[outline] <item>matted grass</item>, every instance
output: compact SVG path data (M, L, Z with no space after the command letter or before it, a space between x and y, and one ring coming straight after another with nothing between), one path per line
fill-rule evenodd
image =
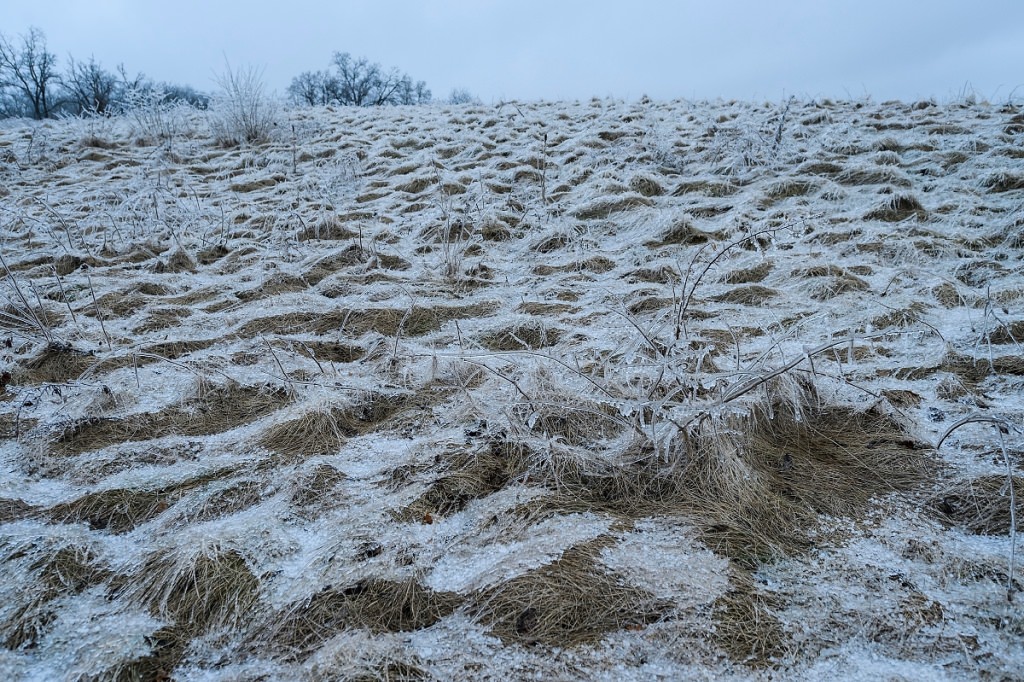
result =
M462 306L414 306L410 308L386 308L346 309L327 312L296 312L253 320L242 325L237 332L244 337L251 337L263 334L291 334L304 333L323 334L344 332L356 336L371 331L387 336L394 336L400 332L404 336L420 336L439 330L443 324L449 321L488 316L497 310L498 306L492 303L479 303Z
M463 449L447 452L441 456L440 466L442 475L429 486L427 491L403 509L398 517L408 521L420 521L461 511L472 501L499 491L516 479L525 475L528 470L527 451L506 442L495 441L480 449L471 451Z
M250 570L244 557L235 550L212 548L195 551L156 552L132 575L115 578L112 593L125 595L135 602L145 604L154 615L168 620L169 624L146 639L152 648L149 653L121 667L116 674L116 679L127 680L157 679L168 676L182 659L189 644L195 638L215 630L240 630L260 595L260 581Z
M944 486L930 498L929 505L944 522L961 527L972 533L982 535L1005 535L1010 533L1011 513L1010 479L1004 475L991 475L953 482ZM1013 480L1013 489L1016 505L1017 532L1024 531L1024 482L1015 476Z
M64 383L76 380L98 361L97 356L93 352L81 350L65 344L52 342L47 345L42 352L22 364L23 372L16 378L23 383Z
M781 605L780 601L757 586L749 573L740 573L732 578L730 588L714 602L715 629L712 636L714 641L732 660L754 668L768 668L786 655L789 637L775 613Z
M146 440L170 435L199 436L220 433L259 419L286 405L292 398L288 391L280 387L228 385L210 386L202 381L196 395L182 405L157 412L132 415L122 418L97 417L80 420L64 428L53 443L55 453L62 455L73 455L131 441Z
M608 542L607 538L568 549L557 561L473 595L468 610L505 643L536 644L558 647L566 647L597 641L609 633L628 628L634 628L656 622L670 610L670 604L643 589L629 585L612 571L602 566L597 557L600 551Z
M308 599L294 604L275 616L263 634L267 638L266 645L282 650L287 657L303 658L340 631L352 628L364 628L376 633L389 632L408 632L427 628L453 612L463 600L458 595L430 590L411 578L401 580L368 579L342 588L326 587Z
M111 577L109 570L100 563L92 550L86 546L72 543L54 547L36 547L21 551L34 553L36 557L27 568L34 578L31 590L15 596L16 602L13 609L3 609L7 616L0 624L0 640L5 648L12 650L29 650L35 648L48 631L57 614L60 598L78 594L90 587L102 584Z

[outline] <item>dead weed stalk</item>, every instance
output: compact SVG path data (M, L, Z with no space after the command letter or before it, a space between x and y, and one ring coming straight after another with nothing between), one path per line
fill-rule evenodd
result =
M1005 436L1010 430L1021 431L1005 419L981 414L974 414L961 419L952 425L945 431L936 444L938 450L949 436L955 431L968 424L975 423L989 423L998 431L1001 452L1006 469L1010 522L1009 526L1010 546L1010 552L1007 583L1007 601L1012 603L1015 595L1014 577L1016 557L1016 531L1017 525L1015 488L1012 462L1006 447Z

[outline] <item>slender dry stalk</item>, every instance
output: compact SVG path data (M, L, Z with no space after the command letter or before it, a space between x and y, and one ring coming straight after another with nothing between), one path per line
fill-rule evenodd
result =
M1010 526L1009 531L1011 544L1007 583L1007 600L1012 603L1015 592L1014 583L1014 578L1016 555L1016 500L1014 488L1014 480L1012 463L1007 450L1004 436L1012 429L1017 430L1005 419L988 415L974 414L963 418L952 425L945 431L936 444L936 449L940 448L947 438L956 430L970 423L990 423L996 428L999 435L1002 456L1006 467L1008 484L1010 508Z

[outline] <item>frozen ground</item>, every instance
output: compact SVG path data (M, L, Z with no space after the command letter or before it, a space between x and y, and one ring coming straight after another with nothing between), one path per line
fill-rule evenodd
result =
M116 119L5 124L0 131L0 563L0 675L5 679L908 679L1024 678L1024 621L1020 569L1011 570L1011 470L1020 518L1024 355L1024 114L1015 105L856 102L708 103L593 100L581 103L292 111L282 115L271 144L219 148L203 113L154 108Z

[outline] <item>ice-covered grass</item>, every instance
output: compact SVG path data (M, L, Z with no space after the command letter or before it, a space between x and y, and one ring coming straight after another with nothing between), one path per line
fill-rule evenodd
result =
M226 146L217 114L142 103L126 117L4 124L0 131L0 622L0 672L11 679L519 679L1015 677L1024 666L1020 571L1011 565L1013 524L1022 518L1024 251L1021 112L1013 105L796 101L772 104L594 100L588 102L286 111L270 136Z

